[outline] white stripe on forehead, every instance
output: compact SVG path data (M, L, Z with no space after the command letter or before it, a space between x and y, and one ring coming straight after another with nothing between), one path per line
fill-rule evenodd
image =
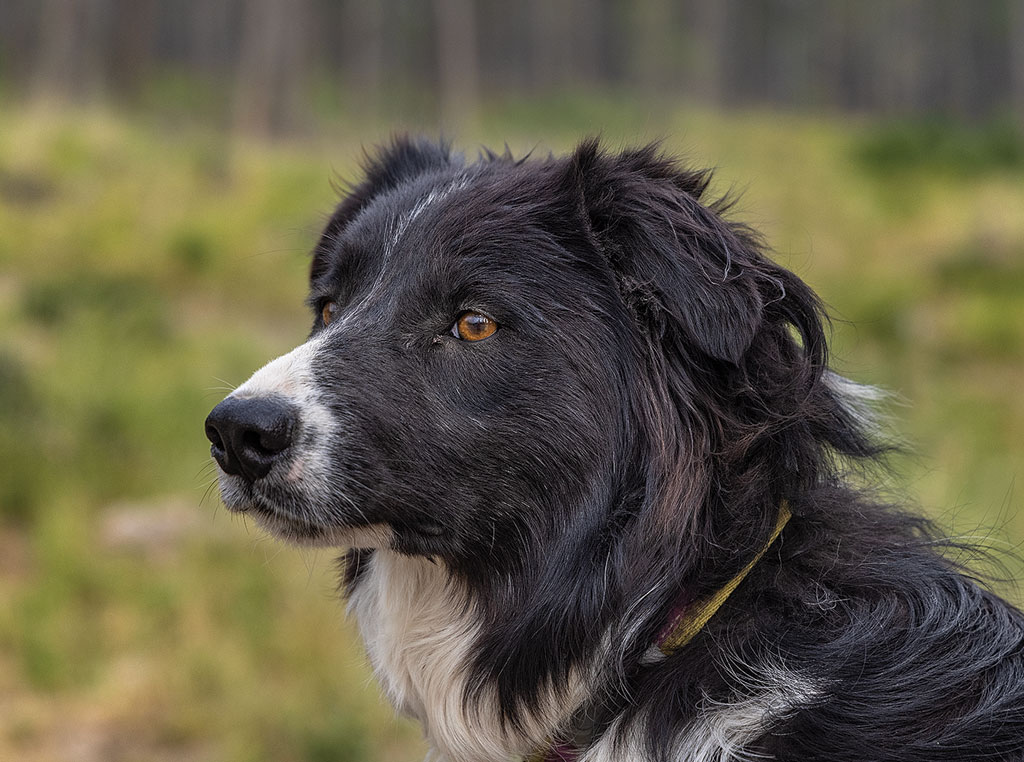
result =
M441 201L453 193L464 188L468 185L468 178L463 176L455 179L452 183L443 188L435 188L425 197L418 201L414 207L399 217L395 224L384 253L386 264L399 240L413 222L431 205Z
M412 223L432 205L439 203L452 194L467 187L471 178L464 174L457 177L447 185L435 188L418 200L412 208L398 216L392 217L385 232L380 267L369 288L357 303L346 307L345 312L333 320L327 330L333 332L345 325L349 325L361 315L366 315L371 305L379 299L385 287L385 282L391 267L394 250L403 235ZM390 305L392 300L388 299L385 304Z

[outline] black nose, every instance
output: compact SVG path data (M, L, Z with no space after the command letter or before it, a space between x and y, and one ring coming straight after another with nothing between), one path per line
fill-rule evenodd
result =
M272 397L240 398L228 397L214 408L205 421L206 434L211 443L211 454L225 472L254 481L265 476L291 445L297 418L294 407L286 401Z

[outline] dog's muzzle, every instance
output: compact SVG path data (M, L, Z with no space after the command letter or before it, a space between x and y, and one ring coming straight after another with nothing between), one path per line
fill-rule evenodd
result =
M297 411L293 405L278 397L232 397L227 398L215 407L206 419L205 432L211 443L211 454L225 473L242 477L252 483L266 476L277 462L285 458L293 442L298 422Z

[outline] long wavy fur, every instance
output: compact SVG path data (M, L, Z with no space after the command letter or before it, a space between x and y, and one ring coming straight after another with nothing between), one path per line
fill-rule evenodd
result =
M524 327L565 352L540 350L502 382L501 393L521 400L494 428L493 450L514 453L477 489L467 473L436 464L443 477L464 484L459 500L490 505L489 513L451 514L444 542L392 519L398 552L436 563L465 597L460 611L475 624L457 689L464 712L496 700L501 727L513 734L536 726L540 715L559 718L548 733L573 742L584 760L763 759L842 762L1024 759L1024 620L1019 612L970 580L941 552L942 536L929 521L852 487L845 474L884 453L870 411L874 393L829 371L825 314L818 298L799 277L770 260L755 232L726 218L728 203L707 199L710 173L685 169L654 146L608 154L595 139L583 142L570 157L521 160L491 153L468 167L445 146L400 139L367 160L365 179L343 200L315 252L311 273L314 297L324 292L355 220L412 197L464 186L437 212L429 232L410 230L425 268L456 252L464 268L500 259L508 289L545 287ZM700 598L727 582L765 543L784 500L794 515L781 538L700 634L681 651L652 665L647 653L682 596ZM376 489L402 496L418 526L428 524L435 485L385 481ZM345 588L356 596L377 550L348 554ZM549 380L575 378L567 387ZM421 458L434 457L425 441Z

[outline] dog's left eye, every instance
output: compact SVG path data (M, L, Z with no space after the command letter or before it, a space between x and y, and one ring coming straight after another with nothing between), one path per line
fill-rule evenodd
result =
M321 313L321 317L325 326L330 324L338 310L338 304L334 301L329 301L322 306Z
M478 341L488 338L497 331L498 325L493 319L481 313L469 311L462 314L453 326L451 330L452 335L460 339L468 341Z

